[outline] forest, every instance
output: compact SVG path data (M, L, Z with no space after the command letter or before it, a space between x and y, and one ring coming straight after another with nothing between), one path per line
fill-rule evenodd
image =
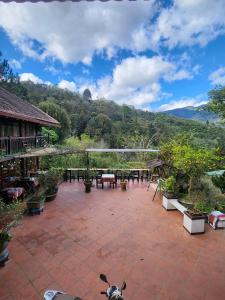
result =
M35 84L30 81L26 82L20 82L18 75L14 74L6 59L0 59L0 86L4 87L23 99L37 106L50 115L58 120L61 124L61 128L55 130L44 128L42 130L42 134L49 135L53 144L69 145L73 144L77 146L83 141L84 145L95 145L113 148L159 148L172 140L182 140L195 148L210 149L217 149L222 156L225 152L225 128L216 124L210 122L202 123L195 121L178 118L161 113L154 113L137 109L128 105L118 105L114 101L107 99L92 99L91 92L87 89L81 94L68 91L53 85ZM213 91L209 92L209 96L213 99L225 89L221 88ZM219 114L218 105L213 104L210 100L209 109Z

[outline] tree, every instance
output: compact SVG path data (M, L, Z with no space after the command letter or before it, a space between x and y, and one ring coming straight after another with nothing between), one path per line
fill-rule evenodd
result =
M207 109L216 113L222 118L225 119L225 87L221 86L219 86L212 90L208 93L209 96L209 100L210 100L206 107L206 109Z
M85 89L83 93L83 98L84 100L88 100L88 101L92 100L92 97L91 93L89 89Z
M77 136L80 137L82 133L84 133L86 125L87 125L88 117L87 119L87 114L86 114L82 112L80 114L76 113L71 115L71 124L72 134Z
M18 96L24 98L22 99L27 99L27 91L26 89L20 82L18 74L15 74L10 66L8 62L8 60L2 58L2 54L0 50L0 87L2 87L15 94Z
M13 71L8 62L8 60L4 59L2 59L2 54L0 51L0 83L1 85L5 84L14 83L18 83L19 79L18 75L13 73Z
M92 137L97 137L97 139L103 139L107 142L110 143L110 136L112 132L112 122L110 118L106 115L101 113L91 118L88 123L85 131L88 134Z
M41 130L42 135L49 138L51 144L52 142L53 144L57 142L59 138L58 135L54 129L50 129L45 127L42 127L42 132Z
M65 109L61 108L60 106L53 102L47 101L44 102L44 101L39 104L39 108L60 122L61 128L55 130L59 136L59 139L62 140L70 134L70 119L68 114Z
M201 176L207 171L212 168L215 168L219 158L216 155L215 150L196 149L188 145L174 145L172 149L172 162L174 167L189 176L189 185L188 194L191 199L191 194L193 186L194 181L198 182Z

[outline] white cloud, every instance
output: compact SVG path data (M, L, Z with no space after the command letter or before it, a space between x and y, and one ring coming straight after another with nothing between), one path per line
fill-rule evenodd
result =
M0 24L4 29L14 44L22 50L25 55L41 60L47 57L52 57L57 58L65 63L82 61L85 64L90 64L94 54L105 50L109 58L115 55L116 49L122 48L136 50L137 47L141 48L146 47L146 42L142 42L143 46L137 46L137 41L145 41L145 36L146 32L144 28L155 11L154 0L146 1L141 4L137 2L122 2L118 3L114 1L106 3L100 2L88 2L82 1L78 3L24 3L20 4L16 3L0 3L0 9L1 13ZM136 28L140 28L139 32Z
M71 92L75 92L76 90L76 86L74 82L65 80L61 80L58 84L58 87L63 89L71 91Z
M163 46L170 48L178 46L187 46L198 45L203 46L220 35L225 33L225 0L174 0L170 6L162 7L157 0L152 0L141 3L137 2L120 2L112 1L107 3L99 2L59 3L0 3L0 25L6 32L12 41L25 55L43 61L46 57L56 58L65 63L71 63L82 62L86 65L90 65L95 54L104 54L109 59L116 56L118 50L125 49L138 53L149 49L157 51Z
M213 72L209 75L209 79L213 85L225 85L225 67L220 67L220 68Z
M162 96L166 97L168 96L161 91L161 86L160 84L161 80L167 81L171 81L185 79L189 79L192 77L189 72L179 68L175 63L166 60L160 56L154 56L151 58L144 56L139 56L135 57L131 57L124 60L114 68L112 76L108 76L100 79L96 83L84 82L80 84L80 91L87 87L92 91L93 98L103 98L114 100L120 104L124 103L141 107L145 106L150 103L160 100Z
M17 69L21 69L22 66L20 61L15 59L13 59L9 61L9 65L13 68Z
M225 0L219 0L215 1L209 0L174 0L173 5L162 9L155 23L151 29L151 43L153 48L158 48L159 45L169 47L170 49L176 46L191 46L197 44L201 46L205 46L210 41L214 39L219 35L225 33Z
M53 84L49 81L45 81L40 78L32 73L23 73L19 75L20 79L20 81L30 81L36 84L42 84L51 85Z
M157 110L158 111L164 111L171 110L175 109L180 108L191 106L192 106L196 107L207 103L207 100L203 100L206 98L205 96L201 94L194 98L185 98L178 100L174 100L169 103L164 104L160 106Z
M59 70L53 66L51 64L50 66L46 66L44 70L49 71L51 74L56 75L60 73L60 70Z
M45 82L40 78L32 73L23 73L21 74L20 75L20 80L23 81L31 81L36 84L36 83L39 84L41 84Z

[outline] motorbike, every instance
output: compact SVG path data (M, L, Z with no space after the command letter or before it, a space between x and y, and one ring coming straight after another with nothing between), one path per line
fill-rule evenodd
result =
M124 300L123 294L123 290L127 289L126 288L126 282L123 282L121 287L120 287L113 285L111 286L105 274L100 274L100 279L104 282L108 284L107 290L100 292L100 294L105 295L108 300ZM51 290L47 290L44 294L44 300L83 300L79 297L75 297L71 295L69 295L61 291Z

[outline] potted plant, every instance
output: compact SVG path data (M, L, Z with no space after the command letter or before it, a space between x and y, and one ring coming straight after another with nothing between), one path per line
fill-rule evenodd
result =
M44 176L45 181L44 186L46 190L45 193L46 197L46 201L51 201L55 199L58 191L58 184L61 177L61 175L60 171L55 169L52 169L48 171Z
M205 229L205 223L208 218L208 214L218 206L221 201L221 197L224 198L220 190L212 183L211 179L205 176L201 176L195 183L192 187L192 191L188 198L193 204L193 208L188 210L184 214L183 225L188 232L192 234L204 233Z
M127 171L122 171L120 183L121 189L122 191L126 191L127 187L127 183L128 183L127 179L126 179L128 176L129 175Z
M91 192L92 182L90 178L89 170L86 170L84 185L85 185L85 191L86 193L90 193Z
M90 193L91 191L92 183L90 174L89 163L89 157L87 152L86 161L86 165L85 178L84 182L85 190L86 193Z
M171 176L164 180L161 180L160 185L161 191L162 189L163 196L163 200L162 204L165 209L168 210L176 210L176 209L172 204L171 206L170 200L173 199L177 199L177 189L176 180L174 176Z
M28 213L32 215L35 214L41 214L42 211L43 213L44 207L44 203L46 198L45 194L45 190L40 191L39 189L32 197L30 197L26 203L27 205Z
M14 226L16 226L19 219L23 216L24 206L22 202L15 202L8 204L6 204L2 201L0 201L0 266L4 266L6 262L9 258L9 252L7 247L12 237L10 233L10 229Z

